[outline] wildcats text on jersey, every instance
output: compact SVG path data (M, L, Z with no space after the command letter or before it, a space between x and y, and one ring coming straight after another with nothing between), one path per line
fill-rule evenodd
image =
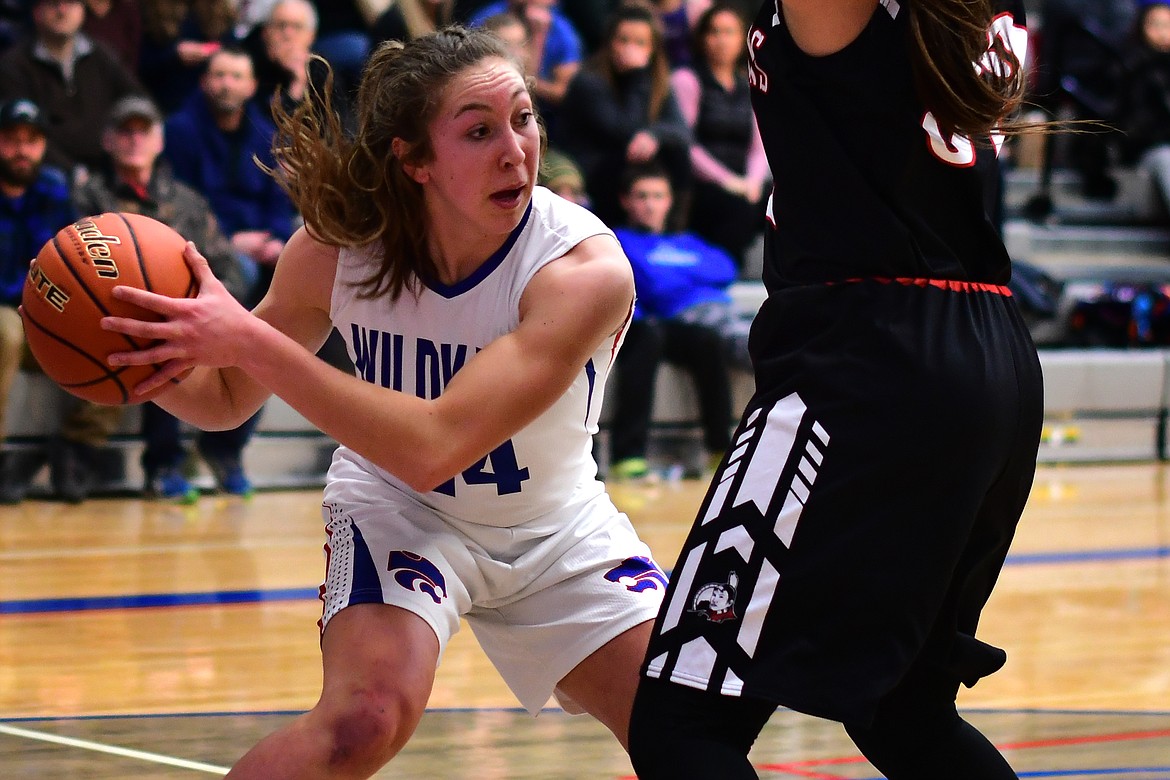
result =
M401 335L362 327L355 324L351 326L350 342L357 375L365 381L399 391L405 390L404 367L413 366L413 386L407 390L420 398L433 399L438 397L457 371L463 367L469 355L480 349L461 344L436 343L424 338L412 339L413 359L407 363L407 340Z

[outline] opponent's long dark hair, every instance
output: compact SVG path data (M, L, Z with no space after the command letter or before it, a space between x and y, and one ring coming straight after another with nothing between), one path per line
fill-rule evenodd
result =
M989 28L995 16L990 0L905 0L904 10L909 13L913 42L911 54L917 90L945 133L959 133L975 138L985 136L998 126L1010 134L1016 128L1009 121L1023 103L1026 88L1023 64L999 36L989 39ZM981 63L982 67L974 68L971 63Z

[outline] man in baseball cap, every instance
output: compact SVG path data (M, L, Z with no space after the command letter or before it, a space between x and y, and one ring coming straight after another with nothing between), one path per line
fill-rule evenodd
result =
M64 173L44 163L47 145L43 112L34 101L16 98L0 104L0 441L9 432L5 413L15 378L24 358L24 335L20 317L17 311L30 261L58 229L74 221L77 216L70 198L70 192ZM28 490L30 478L44 461L22 451L3 448L0 452L0 503L11 504L23 499ZM62 495L69 500L80 500L85 490Z
M37 104L30 100L21 98L8 101L0 105L0 130L7 130L20 126L29 126L43 135L46 127L44 116Z
M142 120L147 126L161 125L163 121L162 114L152 100L148 97L136 95L129 95L118 100L110 109L107 120L106 128L111 129L123 127L132 119Z

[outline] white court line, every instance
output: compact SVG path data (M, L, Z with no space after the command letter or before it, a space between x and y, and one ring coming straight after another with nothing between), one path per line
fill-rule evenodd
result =
M191 761L148 752L134 750L78 739L60 736L8 726L0 725L0 734L41 741L134 759L223 776L227 774L229 768Z

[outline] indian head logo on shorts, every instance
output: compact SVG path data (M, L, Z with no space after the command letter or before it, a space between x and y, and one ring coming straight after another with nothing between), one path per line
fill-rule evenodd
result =
M604 575L606 580L624 585L629 590L635 592L642 592L648 590L665 589L667 582L666 576L651 559L641 556L626 558L620 565L610 570Z
M395 582L406 589L428 595L437 604L447 597L444 577L437 567L424 557L408 551L394 551L389 554L388 569Z
M689 611L696 613L711 622L719 623L737 618L734 610L738 579L738 575L734 572L730 572L726 583L709 583L702 586L698 589L692 599Z

